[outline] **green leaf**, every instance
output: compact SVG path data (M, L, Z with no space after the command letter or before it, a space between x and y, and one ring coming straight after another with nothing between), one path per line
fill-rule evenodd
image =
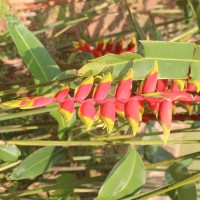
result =
M174 199L181 200L197 200L197 193L195 183L191 183L186 185L185 185L176 189L177 190L170 191L169 196ZM169 183L176 181L177 181L181 180L190 176L190 174L187 168L181 163L176 163L174 164L168 168L166 176Z
M19 166L15 168L10 177L11 180L16 180L25 179L37 176L44 173L45 172L57 162L61 159L66 155L66 148L60 147L49 146L41 148L30 155L24 160L23 161Z
M158 63L158 70L160 79L188 79L189 68L191 68L191 74L192 80L200 81L200 73L199 69L200 63L200 46L191 43L177 42L151 41L141 41L144 48L144 57L138 55L134 53L127 53L119 55L115 55L109 54L99 58L91 60L91 62L83 66L78 73L86 75L91 74L96 75L100 73L104 73L111 72L114 79L119 79L132 67L134 71L134 80L143 80L152 68L155 61L155 59Z
M17 47L20 54L27 65L34 79L36 85L37 84L43 83L51 81L56 78L57 78L58 80L61 75L62 74L60 69L39 40L19 21L16 18L12 17L7 17L7 22L9 31ZM62 129L62 135L64 135L66 126L67 126L65 121L63 120L61 115L58 111L53 111L52 116L58 121L59 125L59 133ZM55 86L49 86L42 89L37 90L38 95L43 95L44 93L53 91L57 87ZM73 74L71 70L70 71L67 75L72 74L71 76L73 76Z
M102 186L96 199L97 200L107 200L105 199L114 200L121 199L137 193L145 183L146 177L146 172L144 168L144 166L141 159L139 155L133 146L130 146L128 153L117 163L108 176Z
M58 197L56 198L62 197L62 199L65 199L66 198L73 193L75 187L76 179L74 174L66 173L67 174L62 174L61 176L57 178L57 184L60 185L65 186L65 188L59 189L55 189L57 190L53 193L52 197Z
M148 146L144 146L144 153L145 157L149 162L154 163L159 162L170 159L174 158L174 156L169 152L160 146L151 145L151 147L149 144Z
M52 58L42 44L25 26L19 21L15 18L10 16L8 17L7 18L7 22L9 31L17 47L20 54L27 65L30 71L33 76L35 83L36 84L44 83L47 82L52 81L54 77L61 73L60 69ZM42 90L37 94L41 95L44 94L44 90ZM49 85L50 89L52 89L51 85L50 87Z
M113 69L113 72L112 70L112 66L115 67L122 69L119 71L123 71L124 68L127 68L127 63L135 59L143 58L140 55L132 53L125 53L123 54L118 55L112 54L108 54L104 56L93 59L88 63L83 66L78 72L81 75L86 75L84 76L93 75L97 75L108 67L109 67L109 71L111 71L114 73L116 72L117 74L117 75L113 74L114 78L117 77L119 69L117 70ZM125 75L128 72L124 72ZM129 67L127 70L128 71Z
M18 160L18 158L21 154L20 150L18 149L16 145L6 144L8 145L0 145L0 160L2 160L6 162L14 162Z

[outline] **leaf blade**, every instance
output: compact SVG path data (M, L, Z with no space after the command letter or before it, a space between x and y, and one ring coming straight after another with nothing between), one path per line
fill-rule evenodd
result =
M32 177L37 176L45 172L59 160L65 156L66 154L66 149L62 147L48 146L46 147L41 148L30 155L24 160L22 162L19 166L15 168L10 177L11 180L17 180L26 179Z
M128 196L134 193L138 192L139 189L144 185L146 178L146 173L142 162L139 155L133 146L130 146L128 153L117 163L108 176L100 190L96 200L105 199L107 199L111 200L120 199ZM126 172L128 172L129 170L130 174Z

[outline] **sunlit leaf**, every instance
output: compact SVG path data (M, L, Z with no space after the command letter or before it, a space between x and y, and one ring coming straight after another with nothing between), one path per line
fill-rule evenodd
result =
M19 166L15 168L10 177L10 179L15 180L25 179L37 176L45 172L66 155L66 148L60 147L49 146L41 148L30 155L25 159L23 161Z
M21 154L20 150L18 149L16 145L7 144L5 145L0 145L0 160L2 160L6 162L14 162L18 160L18 158Z
M138 193L141 188L145 183L146 179L146 173L144 167L144 166L139 155L133 146L130 146L128 153L118 162L112 170L103 184L96 199L97 200L102 200L107 199L111 200L124 199L124 198L134 194Z

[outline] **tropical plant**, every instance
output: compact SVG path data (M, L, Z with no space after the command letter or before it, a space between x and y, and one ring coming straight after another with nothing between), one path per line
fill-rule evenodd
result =
M191 174L189 167L194 159L200 155L199 151L174 158L173 154L164 149L170 144L198 144L200 140L186 139L177 139L176 135L181 132L191 133L199 131L198 123L199 118L197 106L200 101L199 93L200 89L200 46L192 43L143 40L138 41L134 38L125 49L121 39L115 46L112 39L107 42L101 40L94 48L84 40L72 43L78 51L85 51L95 57L78 69L67 70L63 72L38 39L15 17L7 16L7 23L9 32L20 54L31 73L35 84L25 87L20 87L4 90L0 94L2 98L0 120L2 124L3 137L0 141L0 158L5 164L0 165L0 171L8 171L6 179L18 187L23 187L18 191L11 188L5 193L0 195L0 199L26 199L26 196L35 199L43 199L43 195L37 195L44 192L48 193L48 199L94 199L101 200L108 199L112 200L123 199L148 199L157 195L167 194L170 198L175 200L198 199L196 182L200 180L200 171ZM148 177L149 171L164 170L158 167L164 167L166 185L153 190L148 190ZM162 133L157 131L141 134L136 134L141 123L150 124L152 129L151 121L158 121L163 131L164 137L158 138ZM173 121L185 122L190 120L191 128L176 130L171 130ZM187 9L194 9L195 1L178 1L178 5L185 10L188 19ZM25 130L36 130L31 136L12 134L7 137L6 133L15 132ZM140 36L144 34L135 18L131 15L136 32ZM65 173L61 171L78 171L80 166L87 170L86 174L72 173ZM27 185L41 181L40 187L29 190ZM31 125L31 121L41 121L41 125ZM6 95L16 93L25 92L12 97ZM24 120L24 124L19 118L27 117L28 121ZM93 174L91 169L96 169L98 176ZM65 167L69 162L76 164ZM52 181L46 182L48 175ZM50 171L54 169L55 175ZM82 163L85 159L87 163ZM76 193L81 193L79 197Z

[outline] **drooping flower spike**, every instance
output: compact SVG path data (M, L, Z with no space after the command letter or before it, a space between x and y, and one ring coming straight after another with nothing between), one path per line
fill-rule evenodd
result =
M192 111L191 102L200 102L200 97L193 82L189 78L186 84L183 80L168 81L170 80L158 80L158 64L156 60L151 71L147 73L147 75L141 86L140 84L140 89L136 91L132 91L132 86L134 83L134 72L132 68L130 68L127 74L116 84L115 91L112 97L107 96L111 88L112 78L112 74L109 72L103 75L97 85L93 87L96 80L92 75L85 79L76 87L73 98L68 95L71 89L67 85L58 90L57 92L42 96L26 97L11 101L5 102L2 104L11 107L18 107L22 109L29 109L47 106L52 103L56 103L59 104L59 110L65 121L69 121L75 112L75 104L79 105L78 112L79 119L85 124L86 129L89 130L96 120L101 120L109 133L111 133L115 123L116 113L130 123L134 135L136 134L140 121L147 122L149 119L158 120L163 128L164 136L164 143L166 143L168 139L171 127L172 119L184 120L189 117L195 120L199 120L199 116L192 115ZM183 104L186 109L191 116L183 117L183 115L175 114L175 109L178 104L177 103ZM174 90L172 85L174 84L178 85L178 89ZM99 46L100 50L103 47ZM145 108L147 104L148 109Z
M90 46L86 41L82 40L81 40L78 42L74 41L73 44L74 47L79 50L82 51L88 52L92 54L96 58L106 54L107 53L120 54L126 52L136 52L136 41L135 36L124 50L123 45L123 41L122 39L119 41L114 45L114 43L112 39L110 39L107 43L103 40L102 40L98 43L97 43L95 47Z

